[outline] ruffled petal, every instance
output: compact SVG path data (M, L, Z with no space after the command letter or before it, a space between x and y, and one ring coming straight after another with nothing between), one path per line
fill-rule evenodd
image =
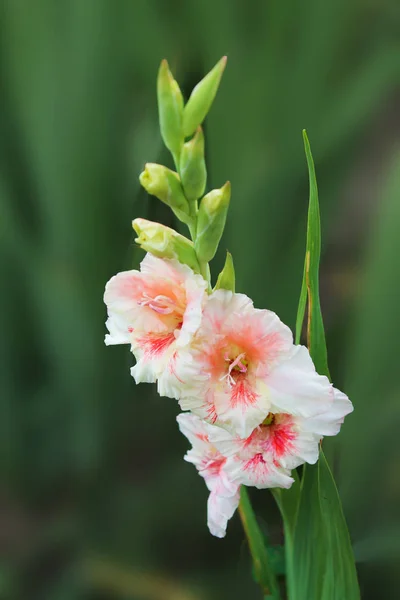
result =
M183 321L181 329L177 333L177 344L179 347L183 347L189 344L200 326L202 318L203 308L206 298L206 292L207 282L199 275L195 275L191 272L191 276L187 278L185 282L186 302L186 308L183 317Z
M131 343L132 341L132 333L126 323L125 319L119 315L115 314L111 317L109 317L106 323L106 326L109 332L105 337L105 345L115 345Z
M307 418L322 414L329 409L333 401L333 388L327 377L319 375L316 371L307 348L300 346L295 346L290 357L276 365L266 379L272 411L286 413Z
M258 393L257 388L252 387L250 382L245 379L236 382L229 390L217 391L214 395L214 401L218 418L218 424L234 434L244 438L248 437L251 433L265 418L269 414L270 404L268 398L264 395Z
M194 448L197 448L204 453L208 448L210 444L209 436L210 430L210 426L195 415L188 413L182 413L177 416L177 420L180 431L187 438Z
M302 419L301 424L302 429L313 433L320 437L323 436L334 436L338 434L342 424L346 415L350 414L354 409L352 404L348 397L344 393L333 387L334 399L326 412L321 414L316 417L308 419Z
M205 385L209 379L209 375L202 373L199 369L194 356L186 349L178 349L171 357L166 369L160 374L160 378L158 382L158 393L162 396L179 399L182 410L190 410L195 407L199 408L204 403Z
M249 486L253 486L259 489L272 488L290 488L294 480L290 476L288 471L282 468L277 468L272 461L266 460L261 452L247 459L240 459L239 457L234 461L230 462L226 470L228 475L232 481Z
M140 268L141 273L148 278L150 277L157 281L169 281L171 285L179 286L184 283L186 278L193 275L193 271L187 266L174 259L159 258L149 253L147 253L141 263Z
M157 379L164 371L169 362L170 358L173 354L175 346L175 339L174 335L169 333L165 334L155 334L153 333L136 339L135 344L131 347L137 361L135 366L131 368L131 374L137 383L155 383Z
M230 497L222 496L215 492L211 492L208 499L207 507L208 519L207 523L211 534L219 538L225 537L226 533L227 524L229 520L233 515L237 508L240 500L239 492Z

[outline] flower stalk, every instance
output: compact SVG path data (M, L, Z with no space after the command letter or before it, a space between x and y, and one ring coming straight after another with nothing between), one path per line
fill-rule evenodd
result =
M158 98L161 135L174 160L176 172L162 165L147 163L139 181L148 192L170 207L177 218L188 226L191 240L168 227L142 219L135 219L136 243L147 252L140 269L116 274L107 284L104 298L108 311L106 344L129 344L137 362L130 371L136 382L156 383L159 395L176 399L183 412L177 416L178 427L192 445L184 459L194 464L209 490L207 521L210 532L217 537L224 537L228 521L238 509L252 557L254 576L266 598L280 599L280 589L276 574L270 563L268 550L245 486L280 490L275 492L289 536L286 548L288 589L298 590L294 566L301 562L302 555L295 561L291 554L302 547L295 530L298 481L295 468L306 463L313 465L319 459L322 436L338 434L345 416L354 409L347 396L333 387L324 370L317 372L311 356L317 357L314 348L325 349L321 318L319 335L308 349L293 340L293 334L273 311L255 308L250 297L235 292L235 271L232 257L229 253L213 290L209 263L215 256L224 231L231 197L231 183L205 193L207 176L201 125L215 97L226 62L225 56L196 87L185 106L181 92L165 60L161 65L158 77ZM298 322L302 321L307 291L318 286L318 278L314 268L314 277L303 282ZM293 596L289 600L308 600L309 595ZM310 249L319 250L317 234ZM300 504L304 512L308 510L307 500ZM318 206L314 203L314 214L319 220ZM341 594L349 600L355 600L355 595ZM329 485L334 507L334 486ZM281 488L295 491L287 496ZM320 304L313 302L314 311Z

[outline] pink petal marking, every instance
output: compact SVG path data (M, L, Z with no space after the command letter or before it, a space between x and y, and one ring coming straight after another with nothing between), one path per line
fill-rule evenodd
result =
M264 469L266 466L266 462L263 457L262 453L257 453L243 465L243 469L246 470L254 471L259 470L260 466Z
M159 355L164 353L175 340L174 331L166 334L157 334L151 333L139 339L138 338L138 343L143 349L148 359Z
M168 365L168 369L171 374L175 376L178 381L182 384L186 384L185 383L178 375L176 371L176 362L178 353L175 351L169 361ZM182 322L177 329L182 327ZM174 332L174 337L176 338L175 334L176 330Z
M293 442L297 437L296 433L293 429L293 422L289 415L281 422L272 422L271 426L267 426L270 430L269 443L273 450L276 457L280 457L289 452L293 449Z
M257 401L258 395L252 391L245 377L241 376L241 377L237 379L234 385L231 390L231 403L232 409L240 404L243 408L255 404Z
M205 442L209 442L209 438L207 434L201 433L197 433L195 434L198 439Z
M218 418L215 405L212 401L210 404L209 402L206 409L207 413L207 419L213 424L215 424Z
M212 475L216 476L220 474L221 469L222 469L226 462L226 458L219 454L216 456L208 459L205 456L205 461L201 469L207 472L207 475Z

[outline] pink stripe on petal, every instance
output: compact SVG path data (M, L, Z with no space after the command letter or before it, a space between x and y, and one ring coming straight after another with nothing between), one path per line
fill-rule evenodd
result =
M257 402L258 396L251 388L247 382L245 378L238 378L232 386L231 391L231 407L234 408L238 406L242 406L244 408L253 405Z
M142 337L137 340L137 344L142 348L147 358L159 356L165 352L175 340L174 332L170 333L164 334L154 334L152 333Z
M259 470L260 468L264 470L267 466L262 454L261 453L257 453L243 465L243 469L245 470L252 471L254 472Z
M270 437L269 441L274 453L277 458L279 458L290 452L294 449L293 441L296 439L297 435L293 428L293 424L292 420L289 416L281 423L277 423L270 426Z

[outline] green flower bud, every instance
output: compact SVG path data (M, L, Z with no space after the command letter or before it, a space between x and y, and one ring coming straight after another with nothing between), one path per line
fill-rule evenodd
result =
M195 244L195 249L200 262L208 262L214 257L224 230L230 200L231 190L230 182L228 182L220 189L212 190L202 199L199 210L197 225L197 232Z
M197 128L203 121L207 114L210 108L218 89L221 78L226 64L227 58L225 55L206 76L195 86L183 112L183 130L185 138L192 135Z
M158 74L157 85L157 91L160 127L163 140L167 148L174 154L179 155L180 150L183 143L183 106L184 106L182 94L178 84L171 74L167 61L164 59L161 63Z
M182 188L178 174L164 166L152 163L146 163L144 171L140 174L139 181L148 193L155 196L170 207L178 218L183 222L189 224L192 220L189 214L189 205Z
M180 175L185 195L190 202L198 199L203 195L205 189L207 176L204 154L204 136L201 127L199 126L193 138L183 146L180 159Z
M230 291L235 292L235 273L232 256L228 251L227 253L225 264L223 268L218 277L217 282L214 289L225 289Z
M198 273L200 269L193 243L191 241L170 228L158 223L149 221L141 218L136 218L132 223L133 228L138 235L135 241L143 250L161 258L172 258L177 260L181 263L187 265Z

